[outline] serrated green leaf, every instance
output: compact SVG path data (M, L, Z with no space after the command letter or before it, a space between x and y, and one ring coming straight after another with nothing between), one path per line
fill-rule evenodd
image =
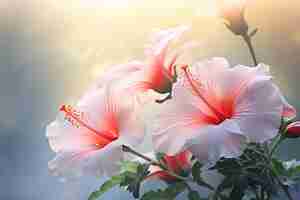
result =
M139 198L140 190L140 186L142 181L147 177L150 172L149 171L149 164L140 164L137 166L136 173L131 172L127 171L126 175L125 175L123 180L120 184L120 186L125 187L130 192L131 192L134 198Z
M165 189L161 189L154 191L153 190L145 193L142 197L141 200L174 200L177 196L178 195L186 189L186 184L182 182L176 182L178 183L171 184Z
M225 176L235 174L240 172L242 168L240 163L239 163L238 159L232 158L222 158L222 159L218 161L214 167L210 169L215 169L219 172Z
M287 176L291 178L294 176L299 175L300 173L300 162L295 160L293 160L289 161L283 162L283 166L286 171L287 169Z
M166 195L167 194L162 191L164 190L158 190L156 191L150 191L146 193L142 196L141 200L167 200L171 199Z
M202 199L201 198L198 192L196 191L190 191L188 194L188 199L191 200L204 200Z
M280 160L273 158L272 160L272 164L274 169L278 175L285 176L287 173L287 171L284 166L284 163Z
M173 196L176 197L177 195L185 190L187 186L186 185L184 182L179 182L169 185L168 189L167 187L165 191Z
M239 177L238 181L235 183L233 188L230 194L229 198L232 199L242 199L244 195L245 194L248 187L249 186L247 177Z
M121 162L121 173L128 171L131 172L136 173L137 171L137 167L138 167L140 163L139 162L129 161L125 161Z
M89 200L96 200L102 195L109 190L115 186L116 186L121 183L124 177L121 175L117 175L112 177L110 177L112 178L108 180L101 185L99 189L91 193L88 199Z
M226 190L224 189L232 188L236 182L238 178L235 176L227 176L229 177L225 177L223 181L222 181L218 187L218 190L221 191Z
M131 172L127 171L127 172L122 173L123 179L120 183L120 186L123 187L128 186L136 177L136 173Z
M166 154L164 153L158 152L160 153L156 153L155 156L158 161L159 161L163 160Z
M202 164L199 162L195 162L195 163L192 167L192 172L193 180L198 183L199 182L201 181L201 172Z

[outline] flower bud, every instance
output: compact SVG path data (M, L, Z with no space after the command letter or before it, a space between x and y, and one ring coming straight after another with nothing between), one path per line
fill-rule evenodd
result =
M186 172L190 170L192 166L192 160L191 162L192 154L188 151L184 151L174 156L170 156L166 155L162 158L167 168L174 173L179 175L183 175L184 176ZM147 178L158 179L162 180L168 183L172 183L176 181L177 179L178 178L174 177L165 171L156 166L152 166L151 168L150 166L150 176Z
M245 4L245 0L220 0L220 14L222 18L223 18L228 29L231 31L236 35L247 35L248 33L249 26L244 17Z
M300 137L300 121L295 121L297 122L294 122L288 125L286 129L286 136L289 138L296 138Z

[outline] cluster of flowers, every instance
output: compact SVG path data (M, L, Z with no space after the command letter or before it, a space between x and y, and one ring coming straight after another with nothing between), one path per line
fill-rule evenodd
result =
M132 152L131 147L135 147L143 143L146 133L151 134L154 153L162 153L167 171L158 165L151 166L146 178L155 178L170 182L177 179L176 175L183 171L189 171L193 166L195 159L208 166L213 166L222 158L236 158L242 155L245 145L250 143L263 144L280 135L284 137L300 137L300 122L292 122L296 116L296 110L286 100L278 88L273 82L268 66L264 64L257 64L250 40L256 30L248 35L248 26L243 16L242 7L238 7L239 12L232 12L233 7L224 11L223 17L226 21L226 26L235 34L243 37L249 46L256 66L251 67L240 65L231 67L225 58L214 58L190 64L178 62L178 58L183 54L184 47L173 51L170 46L179 40L181 36L189 30L185 25L160 31L155 34L151 43L146 49L146 62L136 61L109 67L88 90L74 106L66 105L61 106L58 118L47 127L47 136L51 147L57 154L55 158L49 162L49 169L54 175L66 177L78 177L87 175L98 176L112 176L120 172L120 162L129 159L128 152ZM133 151L137 155L144 156Z
M167 159L173 168L182 167L189 167L188 161L192 155L202 162L214 163L222 157L235 157L241 154L244 142L250 142L261 143L273 138L278 134L283 118L293 118L297 112L287 102L273 82L267 66L263 64L253 67L239 65L231 68L225 58L214 58L190 65L176 63L179 52L172 56L170 62L166 63L170 42L177 40L188 28L183 26L157 32L155 43L146 51L150 61L148 64L137 61L110 67L85 94L74 107L67 105L61 107L59 117L47 127L47 135L51 147L57 154L56 158L49 163L49 168L54 174L66 176L73 175L111 175L119 171L118 164L125 158L122 149L122 145L136 146L142 142L146 131L151 133L155 152L165 153ZM292 134L298 132L299 122L288 126ZM162 94L168 95L163 99L156 99ZM151 110L150 114L146 114L144 110ZM161 177L166 177L160 173L154 173Z

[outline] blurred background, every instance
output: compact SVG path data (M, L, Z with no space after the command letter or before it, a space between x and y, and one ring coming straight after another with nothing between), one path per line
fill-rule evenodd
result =
M199 41L199 46L191 51L188 59L196 60L216 56L227 57L232 64L252 64L246 45L225 28L221 21L215 14L216 9L213 0L63 0L28 0L24 1L16 0L0 0L0 7L0 192L0 200L64 200L87 199L88 194L104 180L96 180L92 178L86 178L79 183L75 182L70 185L66 185L48 174L47 163L55 155L49 148L45 135L45 126L55 118L59 105L72 101L80 96L102 70L106 66L125 62L134 59L143 59L143 51L148 39L149 33L158 28L165 28L184 24L192 26L192 32L188 35L189 39ZM254 44L259 60L272 66L271 71L282 90L292 104L300 110L300 96L299 81L300 71L300 2L296 0L275 1L271 0L253 0L248 3L246 17L253 28L257 27L259 31L255 37ZM285 143L279 154L283 158L300 158L299 149L300 140ZM105 195L103 199L130 199L128 194L116 189Z

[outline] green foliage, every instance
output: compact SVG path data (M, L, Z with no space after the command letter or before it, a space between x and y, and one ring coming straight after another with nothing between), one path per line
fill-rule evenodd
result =
M138 162L127 161L121 163L121 170L119 175L115 176L108 180L97 190L90 195L89 200L96 200L113 187L118 186L132 193L133 197L143 200L174 200L182 192L187 191L188 200L208 200L207 198L203 199L198 192L191 188L186 181L192 181L203 187L210 189L212 193L208 196L210 200L261 200L270 199L276 195L279 191L283 191L289 197L287 188L293 185L300 180L300 162L295 160L287 161L283 161L272 157L269 149L266 144L248 144L242 155L236 158L221 158L210 170L216 170L224 176L222 182L215 188L208 184L202 179L201 174L202 164L198 161L194 159L192 168L186 176L179 174L182 178L175 182L169 183L165 189L154 190L144 193L140 199L140 190L141 184L149 174L149 167L151 163L147 164L142 164ZM157 154L156 156L159 163L164 164L164 154ZM163 169L161 170L167 170L167 168Z
M276 173L282 181L284 185L289 186L293 185L297 182L295 181L299 181L300 169L300 162L295 160L287 161L283 161L273 158L272 161L273 167Z
M149 173L149 165L147 164L140 164L137 162L133 162L127 161L122 163L121 169L121 173L118 175L112 177L103 184L101 185L99 189L91 193L91 194L88 199L89 200L95 200L99 198L106 192L112 188L118 185L121 187L123 187L127 190L132 193L135 198L138 198L139 196L140 187L141 183Z
M193 179L198 185L206 187L209 186L202 180L201 175L201 169L203 165L201 163L197 161L198 162L195 162L192 168L192 173Z
M201 173L201 167L202 167L201 163L197 161L193 166L192 169L192 174L194 181L198 183L200 180L201 182L201 175L200 177Z
M103 183L99 189L91 193L88 199L89 200L96 200L106 192L115 186L119 185L123 180L124 179L124 175L122 174L120 175L114 176L110 179L108 180L104 183Z
M291 178L294 177L298 177L300 174L300 162L295 160L291 160L291 161L282 162L284 163L282 164L284 168L287 172L287 176Z
M202 199L197 191L190 191L188 194L188 199L191 200L205 200L203 199Z
M139 162L127 161L122 161L121 164L121 173L126 172L131 172L136 173L137 171L138 165L139 167Z
M167 188L165 189L161 189L154 191L153 190L145 193L142 197L141 200L173 200L181 193L186 190L187 186L184 182L177 182L173 184L169 184Z
M140 192L140 187L141 183L149 174L150 173L148 169L149 169L149 165L147 164L141 164L139 165L138 165L136 173L128 173L128 174L120 184L120 186L125 187L126 187L127 190L132 193L132 194L135 198L139 198Z
M237 158L232 158L222 159L212 168L217 170L226 177L218 187L218 191L221 192L225 190L230 190L229 199L242 199L248 191L255 191L262 190L269 194L273 194L277 192L276 184L273 171L270 167L270 160L268 157L268 151L264 145L250 144L245 150L241 156ZM277 165L279 171L281 167Z
M156 159L159 161L163 161L166 154L159 152L155 154Z

